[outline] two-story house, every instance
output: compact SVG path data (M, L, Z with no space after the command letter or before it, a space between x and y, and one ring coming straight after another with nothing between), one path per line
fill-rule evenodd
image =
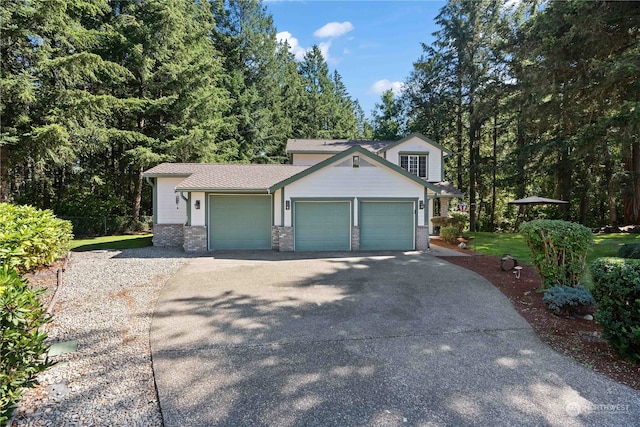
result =
M461 193L444 181L443 162L450 151L420 134L413 134L397 141L308 140L291 139L287 142L288 165L206 164L163 163L146 171L143 175L153 187L154 246L183 246L186 251L241 249L272 249L282 251L426 250L429 246L430 220L433 215L434 200L440 199L441 215L447 215L449 199L462 197Z

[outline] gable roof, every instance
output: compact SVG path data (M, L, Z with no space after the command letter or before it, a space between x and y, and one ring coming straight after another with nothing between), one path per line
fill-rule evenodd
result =
M463 198L464 194L457 188L453 186L450 182L446 181L441 182L433 184L441 190L440 197L457 198Z
M441 194L441 190L436 186L424 180L402 168L360 146L356 145L348 149L318 163L270 187L269 191L272 192L309 175L333 163L351 155L358 154L380 164L385 167L408 178L416 183L433 191L437 194Z
M419 133L412 133L412 134L391 143L382 148L379 152L383 153L394 147L399 145L413 138L417 138L421 140L426 143L431 145L442 151L443 155L449 155L454 153L450 150Z
M355 146L359 146L371 152L380 154L415 137L435 147L443 152L443 155L449 155L454 153L452 151L426 137L419 133L413 133L398 140L387 140L383 141L369 140L326 139L287 139L286 154L299 154L303 153L310 154L322 154L339 153Z
M310 154L323 154L338 153L355 146L360 146L372 152L377 152L395 141L352 140L342 139L287 139L286 153L291 154L307 153Z
M281 181L307 169L310 166L301 166L274 164L201 164L179 163L163 163L144 172L143 177L183 177L187 178L176 186L176 191L205 191L267 193L269 188Z

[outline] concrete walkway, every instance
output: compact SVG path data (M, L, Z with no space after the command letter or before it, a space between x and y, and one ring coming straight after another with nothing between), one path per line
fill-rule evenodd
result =
M544 345L498 290L478 275L425 253L326 254L255 253L216 253L214 257L198 258L176 274L160 295L151 329L153 365L165 426L343 426L550 425L554 426L635 425L640 417L640 393L616 383L577 364Z

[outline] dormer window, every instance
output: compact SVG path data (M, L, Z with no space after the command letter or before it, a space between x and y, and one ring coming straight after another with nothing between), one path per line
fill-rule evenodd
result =
M427 178L427 154L400 154L400 166L411 173L416 175L421 178Z

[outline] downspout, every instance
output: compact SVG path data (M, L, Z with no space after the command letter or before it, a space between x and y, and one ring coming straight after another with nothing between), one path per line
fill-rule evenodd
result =
M190 222L190 203L188 198L184 196L184 192L179 192L180 196L185 202L187 210L187 218L185 223L184 226L188 226Z
M152 187L152 208L153 220L153 224L157 224L158 223L157 212L157 202L158 204L157 195L157 186L156 186L154 181L149 177L145 177L146 182Z

